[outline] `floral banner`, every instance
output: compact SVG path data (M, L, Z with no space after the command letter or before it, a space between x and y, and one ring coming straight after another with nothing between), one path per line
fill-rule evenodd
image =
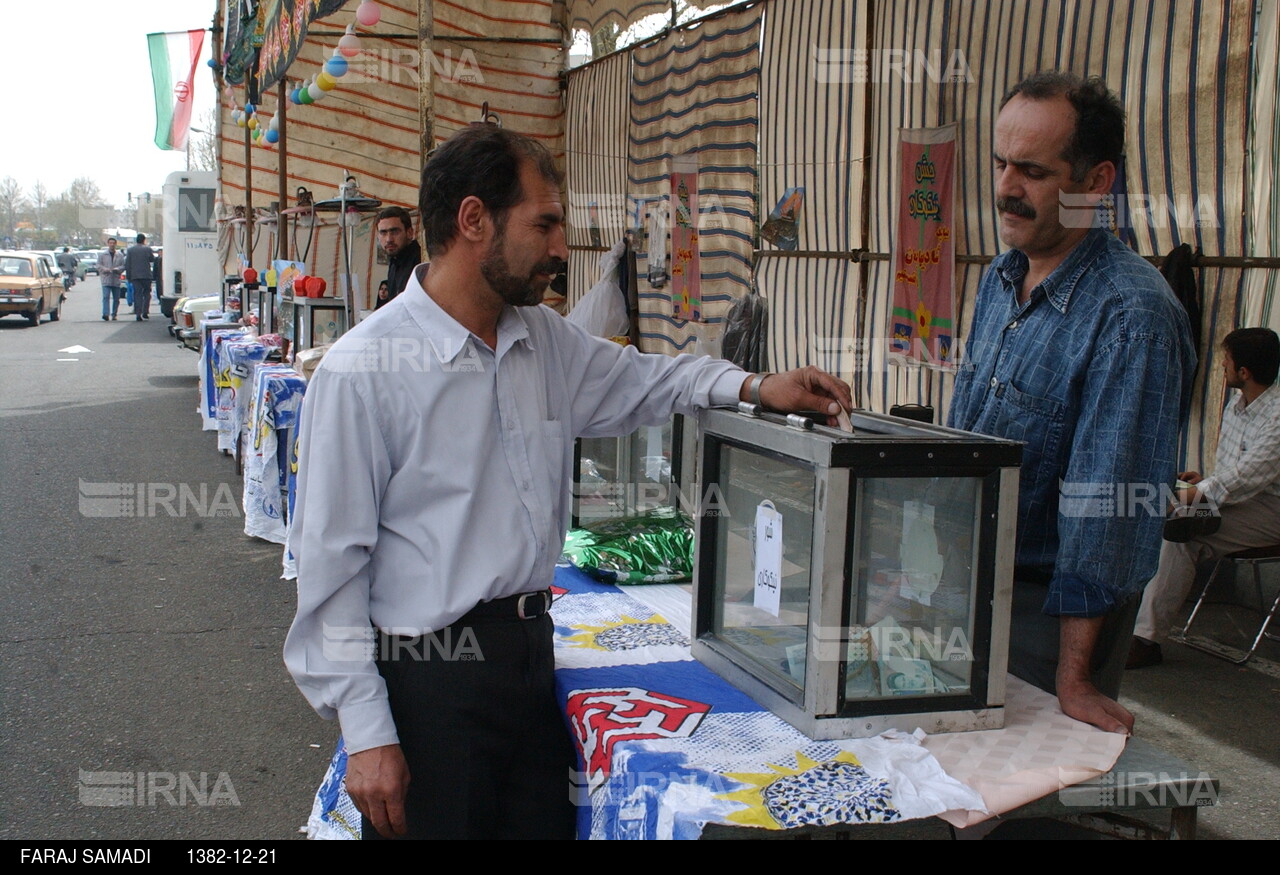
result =
M699 218L698 195L698 166L696 154L674 158L671 176L671 293L673 317L680 320L701 321L702 315L698 224Z
M955 259L954 248L955 124L931 129L904 129L901 133L901 187L894 261L893 303L890 317L891 327L890 354L931 366L949 368L955 365L955 308L954 301Z
M264 0L260 12L263 23L261 51L258 69L258 84L263 91L272 87L284 75L301 48L311 21L333 14L344 5L344 0Z

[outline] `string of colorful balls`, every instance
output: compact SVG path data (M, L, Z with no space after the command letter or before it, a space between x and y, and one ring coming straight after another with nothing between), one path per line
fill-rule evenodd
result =
M355 31L355 24L347 26L331 56L325 62L321 71L307 83L293 88L289 94L289 101L296 105L307 105L319 102L336 88L339 79L346 75L349 68L348 59L357 56L362 50L361 42ZM251 102L232 112L232 118L238 126L248 128L254 140L263 141L267 144L276 144L279 139L279 117L278 112L272 116L264 127L257 118L257 109ZM361 26L372 27L380 21L381 10L376 0L363 0L356 12L356 20Z

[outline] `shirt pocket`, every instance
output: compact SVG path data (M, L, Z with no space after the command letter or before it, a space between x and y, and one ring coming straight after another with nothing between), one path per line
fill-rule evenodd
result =
M1066 418L1066 405L1057 400L1036 395L1021 390L1011 382L1006 382L995 391L999 401L996 407L998 421L993 423L990 433L1025 442L1027 456L1024 460L1024 469L1033 465L1038 468L1044 461L1051 461L1054 468L1059 467L1058 460Z

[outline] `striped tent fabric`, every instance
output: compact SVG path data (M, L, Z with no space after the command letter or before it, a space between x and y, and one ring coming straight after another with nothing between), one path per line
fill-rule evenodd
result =
M703 325L672 318L670 288L655 289L647 283L647 253L640 253L640 332L642 349L653 352L694 351L697 341L714 335L733 302L751 289L755 221L760 22L760 5L719 15L692 29L674 31L632 51L628 180L629 194L656 209L667 210L673 158L696 154L699 167L699 244Z
M627 173L627 151L629 120L630 53L615 54L575 71L570 77L566 98L566 166L567 188L565 198L568 243L571 248L568 301L570 306L577 303L598 278L596 269L599 253L582 247L608 247L621 237L628 224ZM598 244L589 228L593 221L599 229Z
M862 246L862 195L866 165L864 83L855 82L847 64L851 47L865 45L868 4L814 3L803 0L778 0L768 6L761 48L760 187L759 221L763 221L789 188L805 187L795 254L782 252L762 239L756 265L756 283L769 308L769 369L777 372L812 363L850 380L863 347L857 309L859 267L848 259L817 254L847 252Z
M900 132L903 128L933 128L956 120L955 83L941 82L956 53L948 41L953 4L898 1L876 3L871 11L870 42L866 53L865 70L854 71L867 81L867 98L873 109L865 150L868 155L869 211L866 218L869 251L886 257L868 263L864 319L866 343L865 368L855 379L855 400L883 413L894 403L938 403L932 390L943 381L934 369L890 361L888 354L894 269L887 257L893 250L899 184ZM971 201L966 200L964 181L973 172L966 164L967 129L961 124L958 135L957 201L955 215L956 252L964 253L963 241ZM956 289L957 309L962 305L960 289Z
M581 30L593 35L603 28L614 26L620 30L625 30L646 17L670 14L671 0L566 0L566 17L571 30Z
M756 273L757 291L764 296L768 310L768 371L776 372L807 365L814 365L847 380L865 370L868 352L864 332L858 322L859 265L848 259L834 258L760 257Z
M566 19L571 33L584 32L590 36L603 35L606 42L621 41L615 48L622 48L627 45L628 29L647 19L671 22L674 0L566 0ZM712 8L726 5L730 0L680 0L677 10L682 13L682 18Z
M956 122L960 129L957 219L957 254L989 258L999 252L992 189L991 138L1001 96L1022 77L1041 69L1068 69L1082 75L1099 75L1120 94L1129 115L1126 172L1131 204L1146 209L1132 225L1140 254L1160 257L1184 240L1209 255L1243 255L1245 150L1223 131L1245 130L1253 5L1249 0L1156 2L1087 2L1083 0L999 0L987 4L885 0L873 10L873 123L868 146L872 205L892 202L897 130ZM911 400L946 409L952 377L926 369L886 368L873 356L865 387L874 410ZM1205 319L1202 360L1236 321L1246 271L1208 267L1202 271ZM1216 361L1201 364L1194 404L1208 413L1192 422L1185 440L1186 464L1194 467L1213 454L1222 395ZM884 332L892 282L887 262L872 263L864 324L873 332ZM983 264L958 266L956 295L963 325L968 325ZM871 251L889 253L893 218L889 211L873 212L868 217Z
M480 121L484 103L499 116L504 127L537 138L561 160L563 156L563 110L559 77L565 63L561 28L555 17L556 5L550 0L471 0L465 3L452 0L434 0L434 50L437 64L442 66L446 55L453 59L455 75L433 75L431 95L434 140L439 144L467 123Z
M1254 61L1253 109L1250 113L1251 126L1248 153L1251 157L1249 185L1253 208L1249 254L1256 257L1280 257L1280 115L1277 96L1280 91L1280 46L1276 39L1260 42ZM1245 301L1240 321L1241 325L1270 327L1280 331L1280 307L1276 300L1280 287L1280 270L1260 271L1248 271ZM1264 0L1259 5L1258 34L1274 34L1280 32L1280 0Z

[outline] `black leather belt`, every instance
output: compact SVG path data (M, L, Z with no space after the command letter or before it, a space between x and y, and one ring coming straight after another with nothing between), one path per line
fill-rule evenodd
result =
M509 596L481 603L454 623L464 623L477 620L526 620L535 619L549 612L552 601L550 589L541 590Z

